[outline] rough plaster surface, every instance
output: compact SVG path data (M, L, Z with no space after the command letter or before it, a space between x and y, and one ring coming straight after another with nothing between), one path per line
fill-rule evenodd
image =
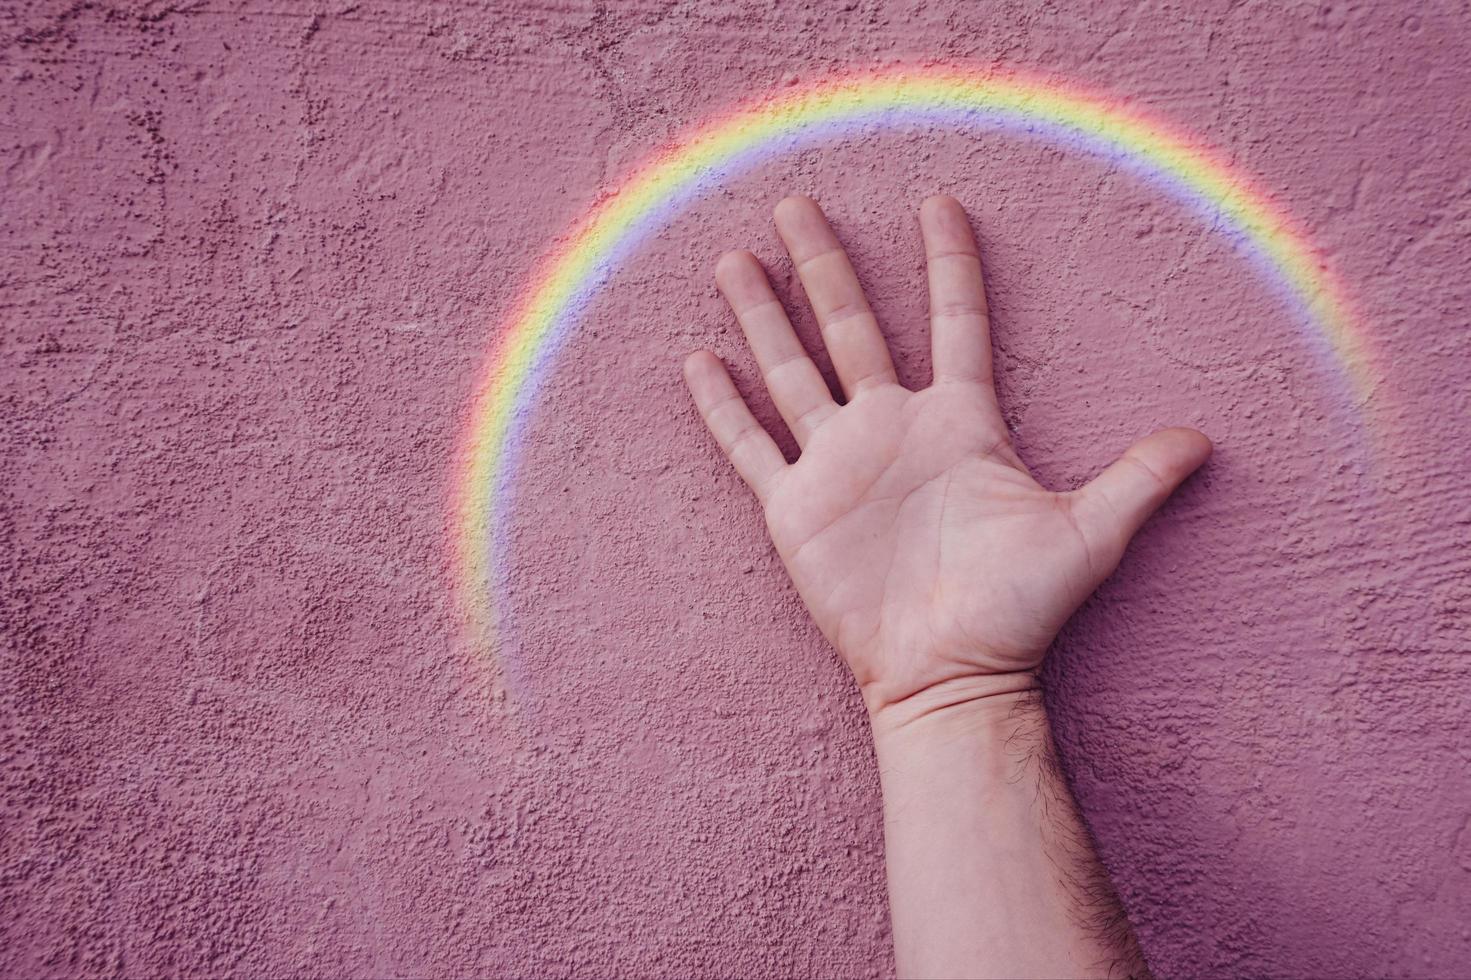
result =
M1123 568L1060 638L1047 680L1068 772L1160 974L1465 975L1471 972L1471 668L1467 362L1471 15L1453 3L715 4L205 3L15 3L0 8L0 228L3 713L0 968L5 974L448 974L881 975L891 970L875 768L854 691L789 590L751 503L705 437L678 383L681 353L709 343L749 382L752 367L709 279L719 250L750 244L801 305L765 216L785 191L813 192L830 207L913 381L927 375L916 204L946 189L970 206L988 256L1004 402L1024 456L1053 484L1077 483L1153 425L1194 423L1216 438L1218 455L1141 536ZM935 130L850 139L772 162L685 212L611 282L556 369L530 431L511 548L510 634L498 663L475 649L452 597L447 518L454 446L487 349L538 255L650 149L750 92L891 59L1015 66L1071 78L1173 119L1234 159L1301 220L1354 289L1383 357L1377 435L1334 394L1333 379L1261 275L1200 219L1127 172L1043 144Z

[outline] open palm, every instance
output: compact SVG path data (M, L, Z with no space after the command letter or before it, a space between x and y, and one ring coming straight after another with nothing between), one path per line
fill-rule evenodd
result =
M796 336L758 261L748 252L729 252L717 266L717 281L740 321L774 402L802 450L791 465L755 420L717 357L702 350L686 362L686 378L703 417L736 468L762 501L772 539L816 622L853 670L872 711L976 678L1030 677L1062 623L1117 565L1130 538L1154 509L1210 454L1210 442L1192 429L1165 429L1139 442L1088 486L1065 494L1049 492L1033 479L1013 449L994 394L987 312L978 251L963 209L950 197L926 200L920 214L929 270L934 374L933 385L916 393L898 385L887 347L846 255L816 203L789 197L776 209L776 223L815 311L847 403L839 405Z

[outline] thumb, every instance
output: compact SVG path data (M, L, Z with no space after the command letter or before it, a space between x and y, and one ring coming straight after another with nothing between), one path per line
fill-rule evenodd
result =
M1135 443L1127 452L1075 494L1074 514L1085 537L1116 562L1135 533L1176 488L1210 456L1213 446L1207 437L1193 429L1178 427L1160 430Z

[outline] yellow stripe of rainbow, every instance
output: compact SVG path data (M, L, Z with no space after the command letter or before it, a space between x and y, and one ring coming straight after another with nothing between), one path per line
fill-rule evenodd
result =
M655 156L592 211L560 246L546 257L500 338L476 397L461 452L461 472L456 515L460 588L487 641L494 627L493 580L500 505L522 427L546 363L572 325L589 293L597 288L623 250L636 243L651 222L665 218L669 204L768 149L777 152L796 137L895 118L965 116L1009 120L1012 127L1073 136L1171 182L1240 236L1301 306L1347 380L1355 402L1366 403L1376 381L1369 343L1331 272L1288 215L1209 151L1122 103L1039 77L948 69L898 69L846 76L788 90L706 124L686 140Z

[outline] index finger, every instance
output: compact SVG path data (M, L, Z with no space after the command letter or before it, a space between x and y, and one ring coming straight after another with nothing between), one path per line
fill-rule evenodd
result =
M962 206L951 196L934 196L923 202L920 212L920 222L926 255L930 297L931 337L935 381L960 380L993 384L993 374L989 319L979 252L970 223Z

